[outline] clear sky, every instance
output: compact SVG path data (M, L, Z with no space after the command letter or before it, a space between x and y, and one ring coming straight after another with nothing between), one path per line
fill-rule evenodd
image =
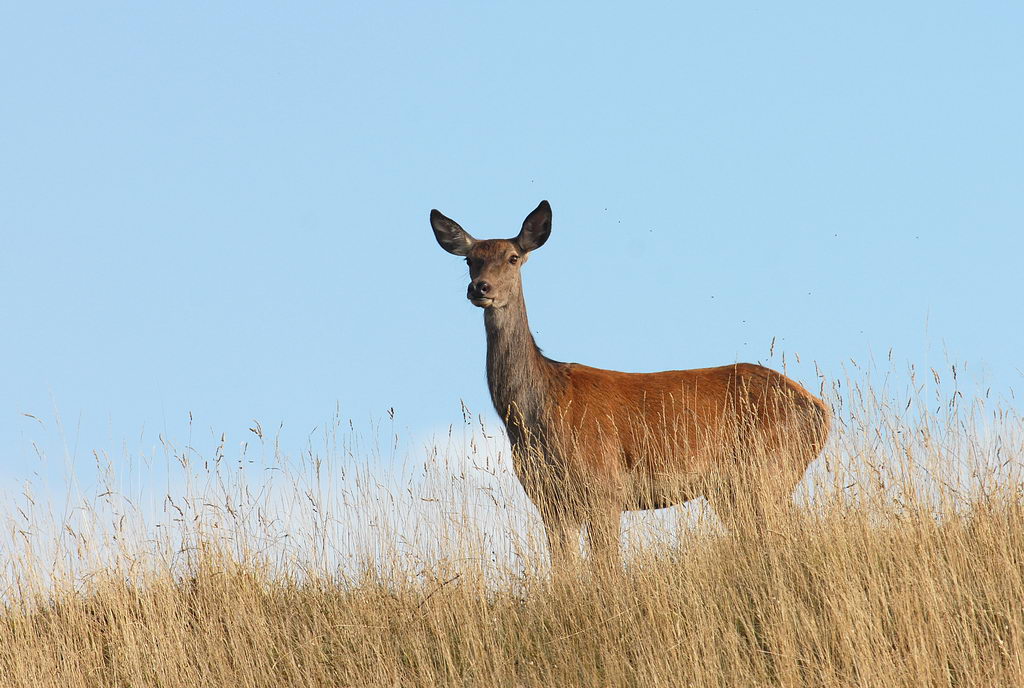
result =
M391 422L409 437L424 437L461 419L460 401L496 422L486 394L482 314L465 300L466 265L435 245L427 215L435 206L480 238L509 237L542 198L554 206L553 233L523 271L531 323L541 347L553 358L630 371L710 366L742 360L772 362L816 390L814 360L826 377L840 377L853 358L930 366L965 360L974 381L1006 393L1023 382L1024 312L1020 304L1024 209L1024 6L1019 3L681 3L617 6L600 3L38 3L5 3L0 13L0 446L5 484L92 460L91 452L145 454L158 445L158 433L210 449L223 431L230 446L247 440L252 419L280 432L284 451L300 452L309 433L339 412L358 429Z

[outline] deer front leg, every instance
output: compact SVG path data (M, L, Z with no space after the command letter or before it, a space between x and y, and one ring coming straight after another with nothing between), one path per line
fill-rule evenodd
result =
M543 521L548 543L552 571L567 571L571 570L579 555L579 537L582 523L566 514L551 510L543 514Z
M609 504L603 504L598 507L591 509L587 522L588 541L590 550L591 563L593 570L609 573L617 571L621 568L620 531L621 512L618 508L614 508Z

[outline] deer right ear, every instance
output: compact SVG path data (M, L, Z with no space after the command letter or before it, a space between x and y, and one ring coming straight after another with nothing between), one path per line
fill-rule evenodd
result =
M444 215L434 208L430 214L430 222L436 239L440 246L450 253L460 256L465 256L476 241L469 233L462 229L460 225Z

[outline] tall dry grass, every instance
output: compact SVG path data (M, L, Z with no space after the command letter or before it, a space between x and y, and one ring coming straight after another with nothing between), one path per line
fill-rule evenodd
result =
M0 686L554 686L1024 686L1024 499L1021 476L1024 430L1020 416L963 393L934 371L935 381L905 375L875 386L841 383L830 393L836 416L833 438L797 494L798 515L727 535L702 506L625 516L625 567L596 573L584 567L551 577L537 519L509 471L501 443L472 419L422 454L401 459L391 437L363 445L338 422L297 458L282 457L257 425L253 447L228 449L223 440L204 457L190 447L165 447L174 478L157 500L144 483L124 483L101 462L101 484L67 509L55 509L29 494L12 501L6 514L0 621Z

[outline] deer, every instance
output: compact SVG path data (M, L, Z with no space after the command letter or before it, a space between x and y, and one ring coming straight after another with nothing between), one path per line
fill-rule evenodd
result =
M754 363L737 363L716 367L645 373L628 373L551 360L538 348L528 322L521 272L533 252L547 243L552 227L552 208L545 200L528 214L515 238L479 240L436 209L430 211L430 224L438 244L449 253L465 258L469 270L468 301L482 309L486 336L486 375L492 402L506 429L515 473L542 518L552 567L567 567L580 553L580 534L585 530L591 560L620 564L620 532L622 512L674 506L704 496L728 532L738 531L745 519L752 519L755 531L776 511L791 509L793 492L811 462L821 453L830 429L830 410L823 401L781 373Z

